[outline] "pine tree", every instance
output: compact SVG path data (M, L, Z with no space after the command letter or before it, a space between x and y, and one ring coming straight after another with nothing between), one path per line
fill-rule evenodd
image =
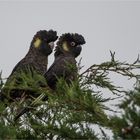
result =
M126 92L125 98L124 98L118 106L119 110L123 110L122 111L121 115L118 116L116 115L112 117L111 116L111 121L110 123L112 127L113 135L114 139L120 139L139 140L140 138L140 81L138 78L138 81L136 83L134 90L133 90Z
M0 108L0 138L3 139L48 139L52 140L57 139L57 140L74 139L88 139L95 140L102 139L106 140L110 138L104 129L111 129L114 133L114 138L117 138L118 133L116 125L118 118L111 118L105 111L111 111L111 107L106 106L105 103L109 102L113 98L107 98L103 97L104 88L113 95L120 96L126 92L121 86L117 86L111 81L110 77L110 73L115 73L121 75L125 77L138 79L138 76L132 71L139 68L138 60L132 64L115 60L115 53L111 53L111 60L100 64L95 64L90 67L84 71L81 71L82 68L79 64L79 74L77 80L73 81L71 85L68 85L63 78L59 79L57 86L57 90L54 92L47 90L47 84L45 80L42 76L36 74L33 79L30 73L25 75L25 73L21 74L21 78L24 82L14 88L27 89L41 94L39 98L35 99L30 105L30 99L23 102L6 103L7 105L5 108L5 103L1 103ZM16 121L13 119L16 117L18 110L25 107L30 109L25 113ZM2 78L0 78L0 90L4 85ZM47 101L40 100L45 96L49 97ZM42 85L46 85L46 87L40 87L39 82L41 81ZM100 133L95 129L99 127ZM119 127L125 129L127 126L126 125L123 127ZM138 121L137 116L135 115ZM36 81L33 80L36 79Z

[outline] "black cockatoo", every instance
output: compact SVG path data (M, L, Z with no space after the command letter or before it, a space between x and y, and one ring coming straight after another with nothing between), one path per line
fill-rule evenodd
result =
M50 67L45 73L44 76L46 79L48 85L53 91L54 89L55 91L58 78L64 78L68 84L77 77L77 71L76 62L75 58L80 55L81 51L82 50L81 45L85 44L85 40L83 36L76 33L74 34L67 33L65 34L64 34L60 37L55 50L55 55L54 53L55 58L54 62ZM30 108L26 107L25 108L21 110L15 118L15 121L26 112L30 110L28 109ZM33 105L36 100L35 100L29 105L33 107L35 105Z
M55 51L55 58L54 62L50 67L46 73L44 75L46 79L47 83L50 88L54 90L56 89L56 85L59 78L64 78L64 79L68 84L72 81L77 77L77 69L76 62L75 58L80 55L82 49L81 45L85 44L85 40L83 36L76 33L71 33L73 34L67 33L61 36L58 41L57 44Z
M34 71L38 74L43 75L46 70L47 70L48 60L48 54L49 56L52 52L54 45L54 41L56 41L58 37L57 34L57 32L52 30L47 31L45 30L39 30L34 36L32 41L28 52L24 58L17 64L8 78L4 88L3 88L1 96L1 100L4 100L5 98L11 101L17 98L21 98L22 95L23 97L23 93L25 94L24 90L20 90L12 89L9 90L5 87L10 85L11 87L10 83L14 81L16 83L12 83L13 87L16 84L17 87L19 82L20 83L21 83L21 79L18 76L22 73L20 72L24 71L28 73L30 71ZM28 96L30 96L30 93L28 93Z

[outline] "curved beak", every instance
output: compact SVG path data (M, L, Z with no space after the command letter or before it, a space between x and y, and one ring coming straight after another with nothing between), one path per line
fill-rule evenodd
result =
M75 57L76 57L80 54L82 49L81 45L77 45L75 51Z
M51 49L53 50L54 46L54 42L49 42L51 43L48 43Z
M81 45L77 45L76 47L80 49L81 49Z

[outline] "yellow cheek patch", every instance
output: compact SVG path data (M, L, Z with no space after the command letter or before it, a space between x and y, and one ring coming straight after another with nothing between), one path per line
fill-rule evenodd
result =
M69 51L69 49L66 42L64 42L62 47L64 47L62 48L66 51Z
M41 42L41 41L38 37L34 43L34 47L37 48L40 46Z

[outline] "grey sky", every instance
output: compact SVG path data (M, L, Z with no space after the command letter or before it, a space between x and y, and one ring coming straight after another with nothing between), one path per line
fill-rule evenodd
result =
M58 31L58 35L68 32L76 32L81 34L86 38L86 43L83 47L81 57L83 57L82 61L82 65L85 65L85 68L95 63L100 63L109 59L110 57L109 50L116 51L116 57L120 60L126 60L132 63L136 58L140 50L140 1L106 1L108 0L90 1L87 0L83 1L78 0L76 1L62 1L58 0L48 1L44 1L36 0L35 2L31 1L18 1L10 0L8 1L0 1L0 43L1 48L0 55L0 69L3 70L3 77L7 77L10 73L17 62L23 58L29 49L30 43L34 35L38 30L45 29L53 29ZM50 65L53 61L53 53L49 60Z

